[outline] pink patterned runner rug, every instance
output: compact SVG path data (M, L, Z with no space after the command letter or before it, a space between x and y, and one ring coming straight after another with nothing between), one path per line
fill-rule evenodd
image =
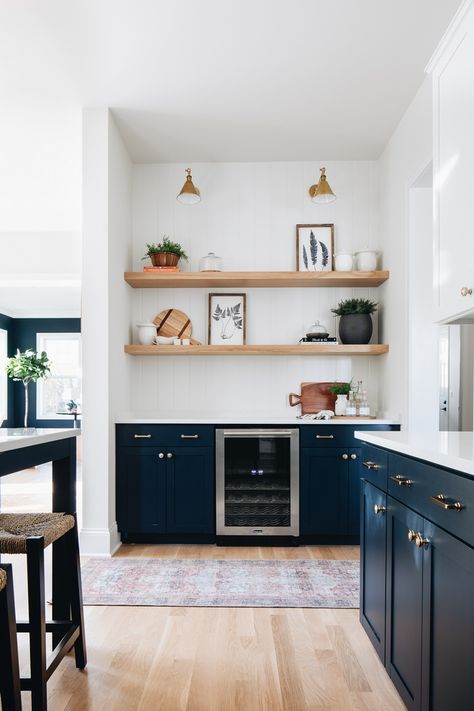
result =
M291 561L271 560L197 560L112 558L108 559L89 559L82 568L84 604L92 605L250 607L357 608L359 592L359 562L346 560L297 560Z

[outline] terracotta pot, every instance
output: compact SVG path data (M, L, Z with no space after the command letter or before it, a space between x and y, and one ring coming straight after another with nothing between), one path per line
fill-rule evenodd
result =
M150 255L150 258L153 266L166 266L173 267L177 265L180 258L179 256L171 252L164 252L162 253L157 253Z

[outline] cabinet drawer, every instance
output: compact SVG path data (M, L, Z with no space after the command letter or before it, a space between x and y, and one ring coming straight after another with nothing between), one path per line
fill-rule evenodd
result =
M462 476L450 471L416 461L408 457L394 454L389 454L388 491L392 496L418 512L431 521L469 544L474 546L474 480Z
M364 443L362 447L361 458L361 475L363 479L370 482L383 491L387 490L388 453L374 446Z
M390 425L368 425L362 422L359 425L355 424L339 425L306 425L300 426L300 443L302 447L321 446L349 447L354 446L360 446L359 440L354 440L354 430L361 430L374 431L399 429L398 425L394 426Z
M117 445L128 446L159 446L163 445L176 446L212 446L214 441L214 428L209 425L147 425L117 425Z

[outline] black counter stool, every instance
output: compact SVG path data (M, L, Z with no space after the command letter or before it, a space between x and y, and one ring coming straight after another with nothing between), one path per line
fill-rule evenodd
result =
M11 711L21 711L21 699L19 669L16 629L16 624L14 604L11 565L3 564L0 568L0 686L0 696L3 709L11 709Z
M78 537L76 520L73 515L58 513L36 513L30 514L0 513L0 554L27 554L27 576L29 621L17 623L17 632L27 632L29 636L31 678L21 678L21 689L32 691L32 711L45 711L47 707L47 681L62 659L74 646L76 667L83 669L86 664L86 659ZM45 622L44 548L53 543L61 548L61 575L69 611L67 619ZM46 655L46 632L53 632L54 648L48 661Z

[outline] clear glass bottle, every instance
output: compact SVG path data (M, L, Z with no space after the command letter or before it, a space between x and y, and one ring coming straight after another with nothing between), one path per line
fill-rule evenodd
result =
M354 391L350 389L348 397L348 402L346 406L346 416L355 416L356 414L356 405L354 395Z
M366 417L370 416L370 408L367 397L367 393L364 389L361 393L361 396L359 402L359 415L362 416L366 416Z

